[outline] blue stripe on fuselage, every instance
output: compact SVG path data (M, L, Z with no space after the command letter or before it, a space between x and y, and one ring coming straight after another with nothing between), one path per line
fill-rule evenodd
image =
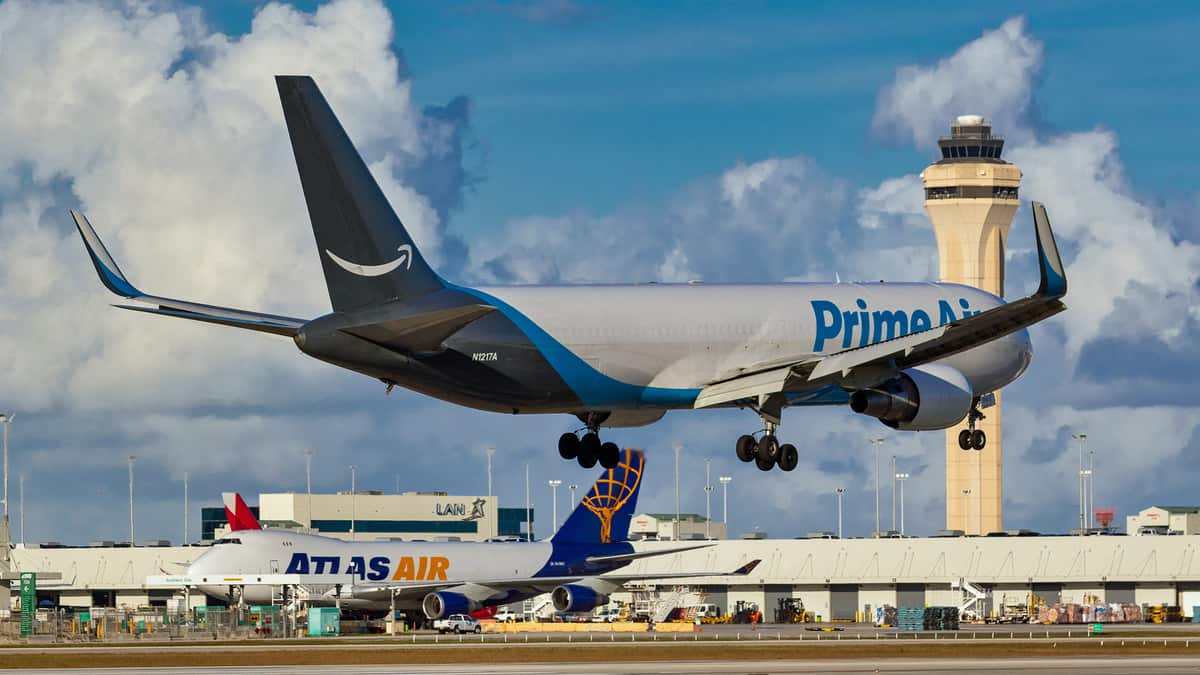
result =
M701 390L697 388L680 389L634 385L617 380L600 372L586 362L517 309L494 296L475 289L448 284L448 287L471 295L495 307L524 333L578 397L585 406L598 408L611 407L615 408L650 407L674 408L691 407Z

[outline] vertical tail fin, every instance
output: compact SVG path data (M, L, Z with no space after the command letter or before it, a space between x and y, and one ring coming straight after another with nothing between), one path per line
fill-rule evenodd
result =
M392 208L314 81L309 76L277 76L276 81L333 309L339 311L396 300L406 300L443 288L443 283L426 262Z
M251 530L262 530L261 525L239 493L222 493L226 516L230 531Z
M597 480L584 498L552 538L556 542L587 543L607 543L627 540L630 522L635 510L645 465L644 453L640 450L627 449L622 452L618 465L613 469L606 470Z

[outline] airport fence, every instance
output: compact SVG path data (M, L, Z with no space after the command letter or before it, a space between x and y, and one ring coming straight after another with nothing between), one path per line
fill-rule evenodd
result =
M291 617L280 608L219 609L202 607L183 612L157 608L142 608L134 610L107 608L93 608L81 611L64 608L36 609L30 636L21 635L20 612L12 612L9 618L0 619L0 641L22 640L59 642L100 640L113 641L145 639L170 640L267 639L301 635L305 627L304 617Z

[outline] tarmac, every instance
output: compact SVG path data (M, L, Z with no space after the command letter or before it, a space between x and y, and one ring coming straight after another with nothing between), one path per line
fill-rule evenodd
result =
M557 673L568 675L724 675L738 673L761 675L804 673L898 673L973 672L997 675L1036 672L1072 673L1136 673L1143 675L1200 673L1200 657L1130 657L1102 658L1080 657L992 659L953 658L943 659L882 659L838 660L633 662L612 664L489 664L486 672L502 674L528 673L532 674ZM298 675L312 673L331 673L463 675L480 673L480 664L458 664L445 666L416 665L363 666L343 665L336 666L220 667L143 668L122 669L122 672L182 675L220 672L231 675L246 675L266 672L275 675ZM64 673L78 675L82 673L111 674L114 669L30 670L42 674Z

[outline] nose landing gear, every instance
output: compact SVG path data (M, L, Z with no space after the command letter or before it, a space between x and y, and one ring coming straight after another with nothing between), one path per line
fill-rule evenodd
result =
M599 426L608 417L608 413L589 413L577 415L587 426L573 432L568 432L561 435L558 442L559 455L566 460L576 459L582 468L591 469L599 462L604 469L614 469L620 461L620 448L614 443L601 441L599 434ZM581 431L585 432L580 436Z
M798 451L793 444L780 444L775 434L779 424L782 408L782 396L776 395L761 397L758 412L764 423L764 429L754 433L763 435L756 439L754 434L741 435L736 441L736 454L739 460L746 462L753 461L760 470L768 471L777 466L784 471L793 471L798 464Z

